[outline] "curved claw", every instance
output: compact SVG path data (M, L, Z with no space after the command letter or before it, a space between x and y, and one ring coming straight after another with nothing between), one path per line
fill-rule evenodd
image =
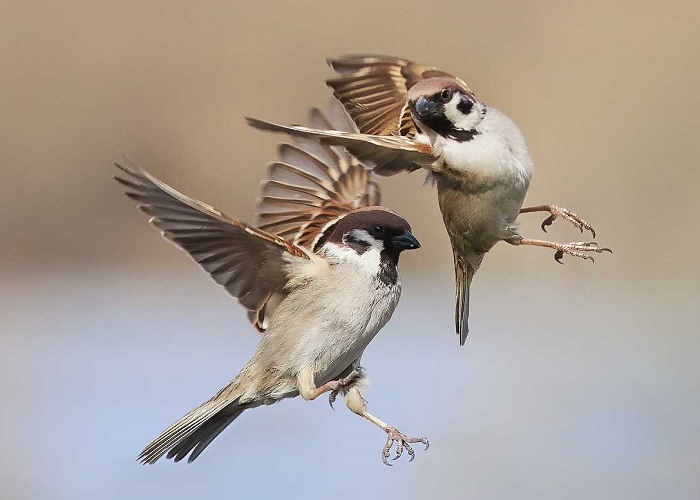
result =
M556 215L552 214L543 221L541 225L541 230L542 228L543 232L547 233L547 231L546 227L552 225L552 224L556 219Z
M382 462L388 466L392 466L394 464L389 463L388 460L391 448L395 442L397 446L396 453L392 460L396 460L402 456L405 449L409 456L409 462L413 461L415 457L415 452L409 443L424 443L426 451L429 447L429 443L428 439L424 437L418 438L411 438L402 434L394 428L389 428L387 431L387 441L382 451Z
M593 252L597 253L608 252L612 254L612 250L608 248L599 247L598 243L591 241L589 242L574 242L555 246L556 250L554 257L558 263L562 264L562 257L566 254L586 260L590 260L594 264L595 260L593 256L583 252Z
M541 225L541 229L546 233L547 231L546 227L549 226L560 216L565 219L579 229L582 234L585 230L589 230L595 240L596 233L591 225L575 213L565 208L556 206L550 206L551 215L544 220Z
M393 460L397 460L402 455L404 447L404 442L400 439L397 443L396 454L393 459ZM410 455L410 446L406 443L406 448Z
M564 264L562 261L564 255L564 251L560 250L557 250L555 253L554 258L556 262L562 265Z

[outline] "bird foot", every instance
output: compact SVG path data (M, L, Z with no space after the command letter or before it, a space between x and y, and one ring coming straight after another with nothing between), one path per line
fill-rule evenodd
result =
M548 208L551 215L542 222L541 227L544 232L547 232L546 227L550 226L558 217L561 217L569 222L579 229L582 234L586 230L591 232L593 238L597 237L595 231L589 223L575 213L565 208L554 205L550 205Z
M395 455L392 460L396 460L402 456L404 450L409 454L409 462L415 458L415 453L410 444L420 443L424 444L426 451L429 447L429 443L428 439L424 437L416 438L409 437L403 434L393 427L388 426L384 429L387 433L387 441L382 451L382 460L385 465L392 466L388 461L392 446L396 443L396 450Z
M599 247L597 243L592 241L590 242L576 242L560 244L556 244L551 247L556 250L554 258L558 263L563 264L561 260L565 254L566 254L595 262L593 257L589 254L584 252L592 252L597 253L608 252L612 254L612 250L604 247Z
M342 391L354 383L357 379L361 378L361 369L355 369L349 374L347 376L336 381L329 382L328 384L331 388L329 395L329 405L334 409L333 405L341 391Z

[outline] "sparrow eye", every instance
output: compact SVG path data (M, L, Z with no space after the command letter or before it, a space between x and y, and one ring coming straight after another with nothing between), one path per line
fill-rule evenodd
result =
M444 102L444 103L448 102L452 99L453 93L454 92L450 89L445 88L441 91L439 95L440 101Z
M373 231L378 234L382 234L384 233L384 229L382 226L378 225L377 225L373 227Z

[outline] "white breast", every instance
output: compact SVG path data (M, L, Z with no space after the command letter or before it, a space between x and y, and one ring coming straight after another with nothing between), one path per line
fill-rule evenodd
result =
M371 248L360 257L353 250L337 247L337 255L329 255L329 261L318 259L318 263L308 270L294 269L296 276L291 282L294 288L275 312L271 325L272 332L268 329L266 336L272 333L287 347L280 354L283 371L294 373L311 364L316 368L318 385L336 377L353 362L359 358L368 344L390 318L399 300L401 286L399 282L389 286L376 279L379 263L379 252ZM353 256L344 254L352 251Z

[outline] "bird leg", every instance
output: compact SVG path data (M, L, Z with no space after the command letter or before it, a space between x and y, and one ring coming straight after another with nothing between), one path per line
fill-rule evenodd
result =
M427 450L430 442L425 437L415 438L407 436L381 420L367 412L367 404L362 392L365 386L364 370L357 366L341 379L330 381L318 387L314 383L314 373L312 368L308 368L299 372L297 376L297 387L300 394L305 400L312 400L324 393L330 391L329 401L332 403L339 392L343 390L347 407L354 413L366 419L387 433L387 440L381 454L383 463L391 465L388 461L392 447L396 442L396 451L393 460L400 458L405 450L409 456L411 462L415 457L415 452L409 444L422 443Z
M409 456L411 462L415 457L415 453L410 444L420 443L424 445L426 450L429 448L429 441L426 437L415 438L407 436L394 427L389 425L376 417L367 412L367 404L362 394L361 389L362 384L356 379L353 385L346 393L345 398L347 407L353 412L367 420L387 433L387 440L381 454L382 462L386 465L391 466L388 460L391 453L391 449L396 442L396 450L393 460L400 458L405 450Z
M560 243L524 238L519 236L504 241L514 245L530 245L551 248L556 250L554 257L557 262L562 264L561 260L565 254L588 260L594 261L593 257L585 252L593 252L598 253L607 252L612 253L611 249L598 246L597 242L582 242Z
M347 375L336 380L332 380L318 387L315 386L314 377L314 373L311 368L301 371L297 376L297 385L300 395L306 400L313 400L325 393L330 391L329 398L329 403L332 409L338 394L346 388L352 385L362 377L363 368L357 366L353 368L346 370Z
M589 223L575 213L565 208L554 205L542 205L538 206L522 208L519 213L526 213L546 211L551 214L542 222L541 227L544 232L547 232L546 227L549 226L560 216L571 223L583 233L584 230L589 230L594 238L596 237L596 233Z
M340 390L341 385L339 380L332 380L318 387L316 387L314 379L315 374L313 368L310 367L301 371L297 375L297 388L301 396L306 400L314 400L321 395L331 390L331 392Z
M330 391L329 398L329 404L333 409L333 405L339 393L343 391L352 385L362 377L363 368L358 366L351 371L348 375L336 381L336 387Z

